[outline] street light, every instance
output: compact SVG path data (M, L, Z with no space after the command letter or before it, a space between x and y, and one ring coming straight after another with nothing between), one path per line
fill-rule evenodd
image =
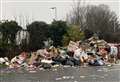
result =
M54 20L57 20L57 8L55 7L51 7L53 8L49 8L55 11L55 16Z

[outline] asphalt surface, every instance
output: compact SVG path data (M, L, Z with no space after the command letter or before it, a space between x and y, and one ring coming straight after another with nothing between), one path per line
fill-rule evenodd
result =
M117 65L113 66L104 66L90 67L92 66L84 67L74 67L64 66L54 67L51 69L43 70L45 69L37 69L36 71L32 70L34 71L28 71L24 69L15 69L17 70L13 69L9 70L10 69L0 69L0 82L120 82L120 65Z

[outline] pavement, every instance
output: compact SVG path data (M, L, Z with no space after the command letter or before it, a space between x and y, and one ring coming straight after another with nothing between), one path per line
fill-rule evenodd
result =
M62 66L54 67L51 69L49 69L45 70L41 68L34 70L29 71L24 69L25 68L17 69L0 69L0 82L120 82L120 64L116 64L118 65L110 66L92 66L82 67L84 66L78 67Z

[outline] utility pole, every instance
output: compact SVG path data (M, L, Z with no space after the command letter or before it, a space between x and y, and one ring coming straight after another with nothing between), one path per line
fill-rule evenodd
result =
M55 7L54 7L50 8L50 9L54 10L55 14L55 18L54 16L53 20L57 20L57 8Z

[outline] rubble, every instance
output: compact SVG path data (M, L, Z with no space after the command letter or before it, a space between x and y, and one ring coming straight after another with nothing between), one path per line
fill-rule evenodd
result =
M20 55L16 56L9 61L7 57L1 58L0 59L0 64L4 64L8 66L10 67L8 68L15 68L26 67L28 71L29 70L33 70L37 68L40 68L49 69L53 67L55 67L54 68L59 66L62 65L65 67L76 66L85 66L83 65L100 66L107 65L111 66L111 63L115 63L116 60L117 62L117 57L118 51L116 46L112 45L111 45L105 41L93 36L89 39L85 41L75 41L77 42L70 41L69 45L65 48L67 49L58 48L54 48L56 47L52 46L49 48L40 49L35 52L29 52L31 53L26 52L22 52ZM85 78L83 77L81 76L81 78Z
M2 58L1 56L0 59L0 64L2 65L3 64L7 66L11 65L10 64L10 63L7 57Z

